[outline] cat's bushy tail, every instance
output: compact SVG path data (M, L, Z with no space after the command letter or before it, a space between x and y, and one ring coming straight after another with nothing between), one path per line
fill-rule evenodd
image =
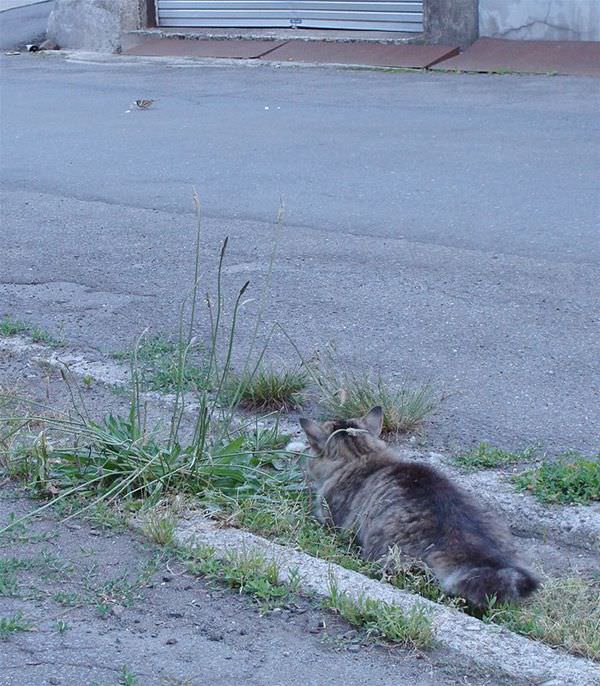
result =
M501 603L508 602L518 602L530 595L538 588L539 582L533 574L521 566L507 566L501 567L483 566L460 569L450 574L444 581L444 587L447 592L464 597L472 604L479 607L485 607L492 598Z

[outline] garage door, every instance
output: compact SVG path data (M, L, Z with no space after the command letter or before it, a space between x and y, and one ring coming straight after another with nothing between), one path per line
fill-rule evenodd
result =
M288 28L293 27L334 29L350 29L421 32L423 25L423 0L357 1L319 0L158 0L157 5L159 25L163 27L256 27L267 28L278 27Z

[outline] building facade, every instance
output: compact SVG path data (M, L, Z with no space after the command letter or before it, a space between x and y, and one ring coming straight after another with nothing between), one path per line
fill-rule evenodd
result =
M329 29L385 32L387 38L394 34L423 39L427 42L467 46L480 36L521 40L547 40L600 41L600 0L56 0L49 22L49 37L63 47L115 51L119 49L121 35L128 31L147 28L163 28L167 30L239 29Z

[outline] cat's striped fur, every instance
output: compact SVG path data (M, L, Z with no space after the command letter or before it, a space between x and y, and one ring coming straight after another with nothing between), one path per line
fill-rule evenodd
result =
M511 548L509 531L493 521L465 493L440 471L422 463L402 460L379 438L382 422L382 409L378 406L364 417L352 420L318 423L308 419L300 420L314 454L306 466L309 484L314 494L316 515L321 522L354 533L363 557L374 560L384 558L393 545L404 555L424 561L431 569L446 592L464 597L475 606L484 606L492 596L500 602L516 602L532 593L539 585L534 575L517 561Z

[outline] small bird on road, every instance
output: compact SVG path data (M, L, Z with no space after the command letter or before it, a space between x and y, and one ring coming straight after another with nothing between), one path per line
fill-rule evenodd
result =
M155 101L156 100L150 99L138 99L136 100L135 101L135 105L140 109L147 109L151 107Z

